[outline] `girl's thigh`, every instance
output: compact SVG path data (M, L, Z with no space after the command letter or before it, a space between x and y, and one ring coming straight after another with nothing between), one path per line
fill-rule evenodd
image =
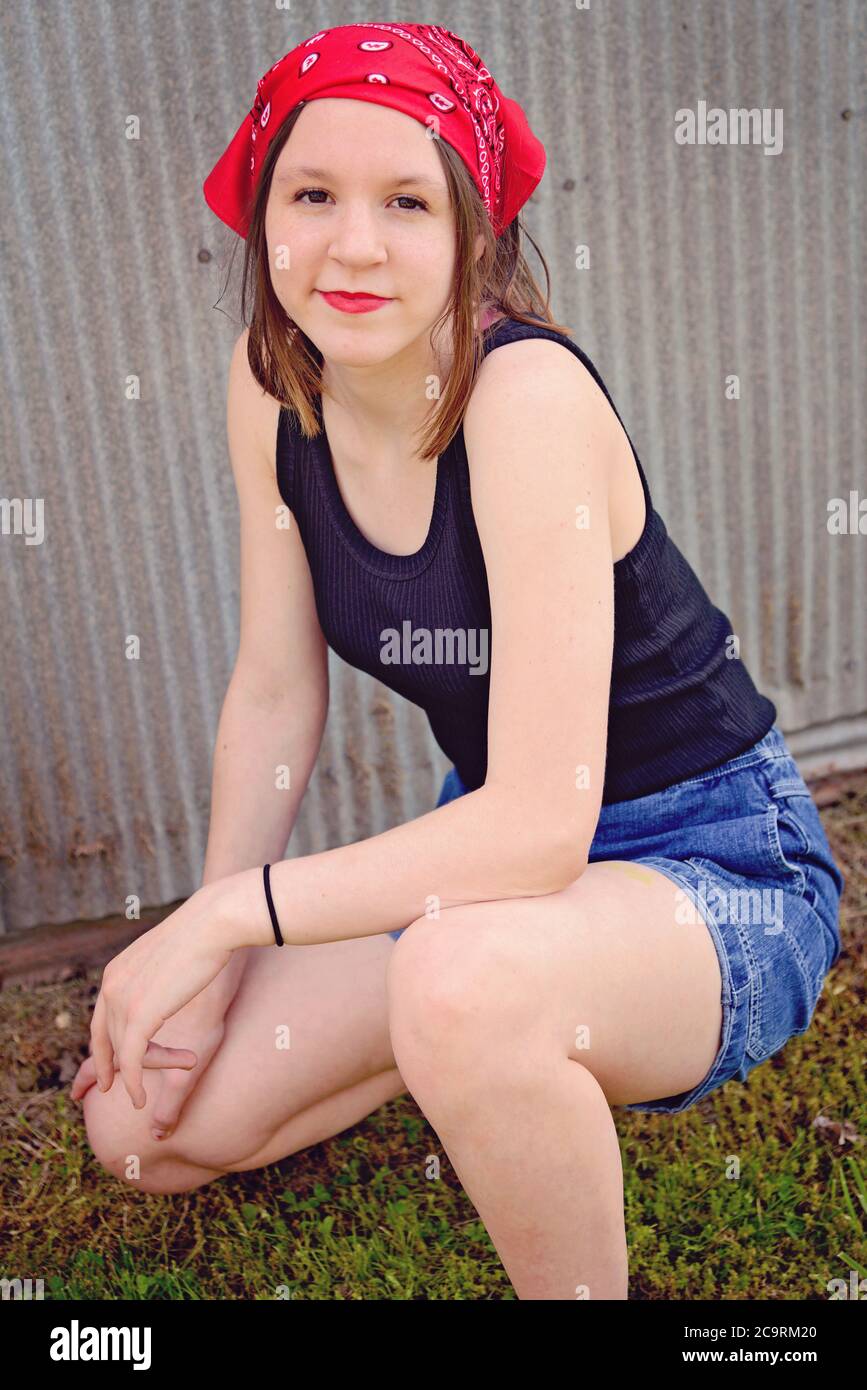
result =
M142 1076L149 1101L141 1111L135 1110L118 1077L105 1095L94 1087L85 1095L87 1123L95 1153L119 1146L129 1153L175 1158L206 1168L226 1170L244 1165L244 1160L266 1147L277 1131L296 1115L395 1066L389 1033L385 970L395 946L387 934L332 943L252 949L239 989L226 1015L226 1031L220 1047L189 1098L174 1132L163 1142L150 1137L150 1120L159 1072L147 1069Z
M512 1081L539 1082L539 1067L569 1058L591 1071L612 1106L671 1096L698 1085L712 1068L722 1043L722 978L717 953L706 922L697 916L685 923L680 887L657 869L626 861L597 861L564 891L540 897L485 902L446 909L438 921L413 923L397 944L390 974L393 1037L400 1068L409 1086L437 1084L436 1069L456 1067L462 1093L470 1104L501 1067Z
M739 1079L809 1027L826 973L840 955L839 904L845 881L831 851L815 803L776 724L750 748L723 764L650 795L602 806L585 873L567 891L536 900L475 905L445 913L455 929L438 942L417 923L401 941L416 937L412 957L399 944L391 975L439 982L415 997L416 1013L437 1023L431 988L439 995L440 1011L454 1006L470 1019L486 1020L487 1037L509 1036L510 1019L489 1020L488 1011L511 1009L514 1036L539 1038L554 1029L558 1048L574 1033L569 1055L593 1072L610 1102L665 1113L679 1113L733 1077ZM392 1003L393 1019L405 1020L399 1037L392 1032L403 1076L419 1078L411 1012ZM444 782L439 804L466 792L454 768Z

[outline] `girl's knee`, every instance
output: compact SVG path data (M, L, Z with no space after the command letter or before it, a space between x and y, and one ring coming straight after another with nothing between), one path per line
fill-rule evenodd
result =
M413 1044L442 1054L452 1049L457 1057L464 1056L469 1041L477 1038L480 1043L525 1019L529 1006L519 984L527 965L524 956L512 949L515 940L499 931L496 911L477 911L497 905L466 905L444 910L438 922L422 919L411 924L399 939L390 958L387 975L390 1029L393 1045L397 1035L405 1048Z
M190 1190L223 1175L224 1169L207 1167L188 1161L174 1135L165 1140L154 1140L150 1125L153 1097L149 1091L147 1105L141 1111L134 1108L117 1077L111 1090L103 1094L95 1085L85 1093L82 1104L89 1145L96 1159L104 1169L129 1186L146 1192L169 1193Z

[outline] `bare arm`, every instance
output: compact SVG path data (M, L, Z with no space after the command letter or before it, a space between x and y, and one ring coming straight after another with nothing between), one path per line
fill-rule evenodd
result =
M557 892L584 873L603 795L614 625L613 567L607 480L621 426L588 370L564 346L531 338L504 346L484 361L464 422L476 520L485 558L495 631L489 705L486 785L407 824L353 844L272 865L272 893L285 940L303 945L374 935L457 905ZM274 943L259 863L208 882L171 918L135 942L110 967L110 1002L94 1006L94 1066L111 1079L113 1044L123 1059L124 1084L136 1105L147 1102L140 1075L155 1020L169 1018L167 1042L191 1042L175 1019L231 965L232 954ZM227 799L234 790L243 798L245 819L262 808L262 819L243 840L243 852L261 861L289 824L262 789L246 791L235 738L229 744L210 869L218 871L217 852L226 854L236 810ZM286 675L270 623L254 630L281 688ZM311 765L314 751L302 739L287 754ZM257 745L257 757L278 754L276 741ZM215 1029L199 1029L212 1048ZM168 1072L177 1063L157 1060Z
M488 727L488 768L485 786L414 820L357 843L272 865L272 894L285 939L301 944L363 936L405 927L416 919L460 904L553 893L573 882L585 869L602 802L613 642L613 566L608 501L608 477L620 427L610 406L588 371L562 346L534 339L502 347L484 362L464 421L476 519L486 561L494 629ZM214 888L218 925L229 948L274 942L258 868Z
M247 361L245 332L236 344L230 368L227 410L228 443L240 509L241 628L238 654L221 710L214 752L210 824L202 887L168 921L184 915L179 965L169 973L173 983L196 955L196 934L188 925L206 885L240 876L252 866L282 857L319 750L328 704L327 646L318 622L305 552L293 518L288 514L276 484L276 439L279 404L263 392L251 375ZM152 1117L153 1130L158 1139L175 1130L189 1096L223 1041L226 1014L241 981L249 952L242 944L174 1013L162 1013L151 1043L152 1065L161 1069ZM80 1100L96 1080L98 1063L104 1090L111 1086L117 1058L105 1026L105 988L94 1009L93 1054L83 1062L73 1084L72 1097ZM118 960L160 938L162 923L122 953ZM210 927L218 920L209 903L204 914ZM135 990L139 1004L144 986L139 980ZM277 779L280 767L290 774ZM278 526L288 515L290 526Z
M240 509L241 622L238 653L221 712L214 749L210 825L202 879L203 885L283 856L319 751L328 705L327 646L317 619L310 572L296 523L288 513L277 488L275 462L278 403L265 395L252 376L246 358L246 330L236 342L229 374L227 421L229 449ZM228 1004L242 976L248 952L239 949L205 993ZM288 529L277 525L278 515L290 518Z

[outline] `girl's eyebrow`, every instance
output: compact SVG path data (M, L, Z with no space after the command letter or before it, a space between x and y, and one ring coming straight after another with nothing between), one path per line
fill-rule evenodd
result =
M276 181L282 183L291 181L299 177L317 178L327 181L332 181L334 176L327 171L319 168L307 166L290 166L276 176ZM442 191L444 184L423 175L409 175L394 179L384 179L382 182L392 187L397 187L409 185L418 186L425 186L429 188Z

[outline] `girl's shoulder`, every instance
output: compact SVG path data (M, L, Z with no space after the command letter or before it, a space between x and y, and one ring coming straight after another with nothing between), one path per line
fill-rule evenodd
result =
M235 342L229 373L228 392L228 411L231 434L233 420L236 432L254 441L257 453L263 457L266 472L273 473L276 459L276 439L281 406L277 399L266 392L254 375L249 360L247 347L250 329L246 326Z

